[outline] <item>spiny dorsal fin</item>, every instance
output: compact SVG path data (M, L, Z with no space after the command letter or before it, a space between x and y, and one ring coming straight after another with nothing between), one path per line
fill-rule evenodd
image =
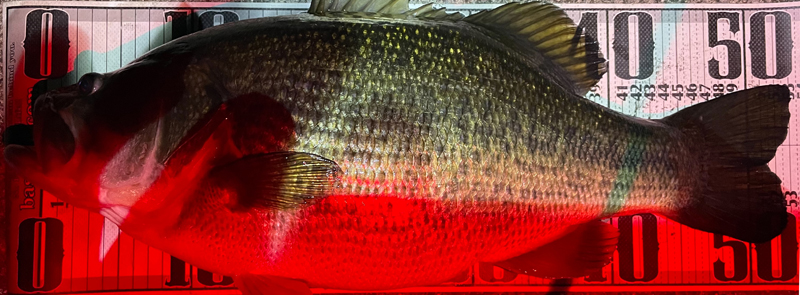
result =
M372 17L388 18L411 19L428 19L456 21L465 17L460 13L449 13L443 8L433 8L432 2L410 11L408 0L312 0L308 13L316 15L347 17L374 18Z
M408 0L382 0L378 1L372 0L312 0L308 13L319 15L334 12L357 12L368 13L391 14L401 14L409 10Z
M464 18L464 21L490 29L495 32L513 35L528 41L535 50L563 67L577 86L578 94L583 95L602 78L606 71L605 61L599 49L599 45L593 36L585 35L566 14L563 10L552 4L541 2L532 2L528 3L510 3L491 10L483 11Z
M429 19L446 20L455 21L463 19L464 17L460 12L452 13L448 13L445 8L434 8L433 3L429 3L407 12L405 14L412 17L423 19Z

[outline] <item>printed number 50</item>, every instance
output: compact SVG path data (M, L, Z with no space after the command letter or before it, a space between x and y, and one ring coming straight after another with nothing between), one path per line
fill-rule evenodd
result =
M787 77L792 71L792 50L793 44L791 28L791 15L783 11L755 12L750 18L749 47L751 54L752 62L751 67L752 75L761 79L781 79ZM616 75L623 79L647 79L652 76L654 59L653 40L654 27L652 15L645 12L623 12L616 15L614 19L614 30L613 57ZM714 58L708 60L709 75L717 79L735 79L740 77L742 72L742 46L738 41L729 39L720 39L718 21L724 19L729 21L731 33L736 34L740 29L740 12L708 12L708 46L712 48L724 46L727 52L727 74L723 75L720 70L720 62ZM634 23L638 29L638 61L630 61L629 45L632 41L628 40L629 30L629 19L633 16L638 17L638 23ZM770 74L767 70L767 50L774 50L774 73ZM766 40L766 34L768 18L774 19L774 40ZM638 62L638 73L634 75L628 71L631 62ZM767 44L774 43L774 49L768 48ZM586 25L582 19L581 24Z

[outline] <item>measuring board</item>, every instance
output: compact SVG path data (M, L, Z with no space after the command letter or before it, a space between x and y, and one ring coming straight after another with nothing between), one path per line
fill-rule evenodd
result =
M565 4L561 6L588 33L596 36L609 63L609 72L586 97L611 109L639 117L657 119L728 92L769 84L787 84L794 100L800 97L800 2L735 6L685 4L663 5L623 5ZM783 179L787 206L792 215L785 233L767 244L750 244L723 236L696 231L656 215L641 214L608 220L621 231L620 243L612 263L597 273L581 279L553 281L511 273L487 264L478 264L445 285L404 290L410 292L491 292L567 290L587 292L783 290L798 290L798 189L800 185L800 103L791 102L790 134L769 166ZM260 3L52 2L15 2L4 5L4 71L2 110L3 127L21 123L32 124L30 99L50 89L73 84L85 73L113 71L169 40L212 26L240 20L305 12L309 4ZM72 293L150 290L149 295L215 289L214 294L236 294L231 279L201 270L131 238L101 216L70 205L9 173L5 189L10 200L9 285L11 293ZM468 15L497 5L442 5ZM314 292L329 293L337 291L315 289Z

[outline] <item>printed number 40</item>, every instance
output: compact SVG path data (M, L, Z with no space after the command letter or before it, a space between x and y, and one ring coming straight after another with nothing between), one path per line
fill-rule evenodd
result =
M748 47L751 51L752 62L751 67L752 75L761 79L781 79L787 77L792 71L792 50L793 44L791 28L791 15L783 11L755 12L750 18L750 42ZM654 42L653 37L654 24L652 15L646 12L623 12L616 15L614 19L614 25L613 58L616 76L623 79L647 79L651 77L654 71ZM735 79L740 77L742 72L742 46L737 40L720 39L718 21L722 19L728 20L730 25L729 31L734 34L740 31L740 12L708 12L708 46L712 48L723 46L727 52L727 72L724 76L719 69L721 61L711 58L708 62L708 70L711 77L718 79ZM635 26L639 33L636 42L639 52L637 61L630 60L630 44L635 41L628 39L631 26ZM579 26L597 26L597 12L588 12L582 14ZM767 70L767 50L774 50L774 73L770 74ZM766 40L768 18L774 19L774 40ZM630 73L630 62L638 62L638 74ZM629 20L635 16L638 21L630 25ZM768 48L767 44L775 44L774 48Z

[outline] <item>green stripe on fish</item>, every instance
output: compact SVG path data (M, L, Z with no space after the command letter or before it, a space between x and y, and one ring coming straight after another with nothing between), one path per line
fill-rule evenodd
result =
M633 187L643 160L643 155L647 146L650 136L645 128L641 128L637 126L631 129L630 138L629 142L619 167L617 176L608 197L608 200L602 214L604 216L610 216L620 211L625 204Z

